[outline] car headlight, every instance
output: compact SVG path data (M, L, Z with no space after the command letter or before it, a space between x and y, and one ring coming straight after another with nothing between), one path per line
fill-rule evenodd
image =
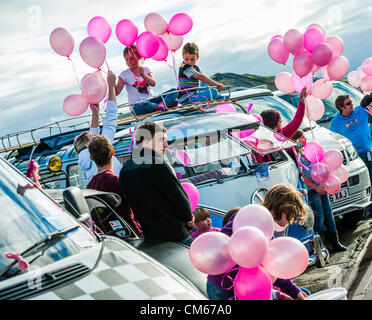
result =
M47 166L50 171L53 172L57 172L61 170L62 168L62 161L58 156L54 156L50 158L49 158Z
M348 157L349 161L353 161L354 160L358 157L358 153L357 152L353 146L354 145L349 145L344 149L346 149L346 153Z

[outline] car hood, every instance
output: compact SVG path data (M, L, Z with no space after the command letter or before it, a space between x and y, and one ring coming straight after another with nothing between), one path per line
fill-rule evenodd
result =
M313 136L311 130L310 130L305 133L305 137L306 137L308 142L313 141L317 142L318 143L322 146L324 150L336 149L340 151L344 151L344 146L348 139L323 127L317 126L317 127L313 129L313 132L315 140L313 138Z
M121 240L111 237L105 237L100 248L99 258L97 262L97 248L92 248L91 257L86 253L79 257L79 255L64 260L64 265L61 269L60 262L58 267L48 273L48 277L45 277L45 272L39 272L39 283L32 281L30 287L30 272L21 275L27 279L23 285L25 294L11 298L4 297L7 299L57 300L160 300L167 299L186 300L207 299L193 285L168 269L150 257ZM12 292L21 285L19 281L14 285L0 290L0 296L4 291ZM66 280L58 285L54 285L63 273ZM76 270L80 270L81 275L76 274ZM73 280L68 280L68 272ZM19 276L9 279L14 281ZM94 261L96 265L90 268ZM57 279L53 284L53 277Z

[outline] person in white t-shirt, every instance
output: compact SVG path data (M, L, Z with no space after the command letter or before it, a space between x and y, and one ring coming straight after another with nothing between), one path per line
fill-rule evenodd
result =
M126 63L129 68L120 73L115 89L116 89L116 95L120 94L124 86L125 86L128 96L128 102L131 106L130 109L137 115L145 114L159 110L165 111L165 107L172 107L177 106L178 102L177 98L179 92L175 92L164 95L166 92L176 91L176 89L171 89L163 93L164 100L160 97L156 97L152 98L151 88L157 84L150 69L139 64L141 58L136 49L136 45L132 45L131 47L125 47L123 53ZM147 101L139 102L146 99Z
M91 105L92 115L92 121L90 131L86 131L74 138L74 146L75 150L78 155L78 163L81 169L86 175L88 182L98 171L96 164L91 158L88 148L88 145L94 136L99 134L99 104L95 105ZM117 107L115 89L116 75L111 71L109 71L107 76L108 92L108 101L106 107L106 116L102 131L102 134L106 135L108 139L112 142L116 133L117 123ZM114 155L113 157L113 168L115 174L119 175L122 164Z

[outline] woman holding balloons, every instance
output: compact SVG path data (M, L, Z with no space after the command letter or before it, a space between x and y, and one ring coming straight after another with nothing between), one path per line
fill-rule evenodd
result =
M327 227L334 252L339 252L346 251L346 247L340 244L337 229L333 214L331 205L328 197L328 193L319 182L324 179L319 178L323 171L320 169L324 166L321 162L313 164L307 159L303 149L307 142L305 137L303 135L298 138L301 142L302 148L299 153L299 162L301 166L302 176L305 182L308 193L309 204L313 210L315 220L314 229L324 240L323 224ZM312 171L313 166L318 166L319 170ZM328 170L323 172L328 175ZM318 182L314 181L315 178Z
M301 199L302 195L289 186L283 184L279 184L269 189L266 194L262 205L248 205L251 207L255 206L256 215L254 223L259 223L257 217L265 215L267 210L270 212L274 220L275 230L284 229L288 224L292 224L299 220L303 221L306 213ZM235 295L238 299L245 298L235 291L241 289L240 285L237 286L237 279L236 278L239 273L237 270L229 269L233 271L216 275L208 274L207 289L208 298L214 300L227 300ZM283 294L278 299L296 299L303 300L307 295L289 279L280 279L275 277L271 277L274 286L280 289ZM231 238L239 229L239 225L244 223L244 215L242 211L244 208L231 216L230 220L220 231ZM262 289L257 288L253 294L253 299L261 300L259 291ZM257 247L250 249L258 250ZM284 251L278 254L285 254ZM245 242L245 247L249 244ZM247 270L254 270L252 269L244 269Z

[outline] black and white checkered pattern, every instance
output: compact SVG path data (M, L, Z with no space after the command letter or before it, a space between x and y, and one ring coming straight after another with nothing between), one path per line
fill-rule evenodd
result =
M90 273L86 276L76 281L61 288L56 289L35 297L32 299L51 300L192 300L196 299L200 300L207 299L188 283L149 257L141 253L141 252L118 240L110 237L110 239L106 239L101 259L97 267Z

